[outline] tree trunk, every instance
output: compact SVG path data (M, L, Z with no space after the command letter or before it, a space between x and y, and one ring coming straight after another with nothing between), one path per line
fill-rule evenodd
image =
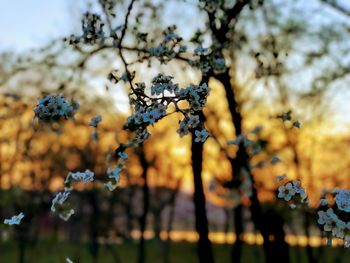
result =
M160 209L155 209L154 214L153 212L154 218L154 238L159 241L161 240L161 235L160 237L162 223L161 218L161 214L162 210Z
M142 177L144 181L143 186L143 213L140 219L140 229L141 235L140 239L139 248L138 263L142 263L146 262L146 258L145 243L144 233L146 229L147 213L148 215L149 205L149 189L147 177L148 166L149 166L147 161L145 157L143 149L141 149L139 157L140 157L140 160L143 171L142 173Z
M285 240L285 233L283 227L283 218L276 213L276 212L272 210L268 210L264 215L262 219L262 228L261 233L264 239L263 247L265 252L265 262L283 262L290 263L289 254L289 249L288 245Z
M268 240L271 233L267 233L264 227L263 221L265 221L264 216L257 194L257 190L254 184L254 179L250 171L249 162L249 156L244 145L242 142L239 146L236 156L236 158L231 161L231 163L233 170L233 179L234 181L239 172L242 168L246 169L250 176L252 184L252 189L251 204L250 208L252 216L252 219L256 228L260 231L263 236L265 241ZM236 137L242 133L242 116L239 110L238 104L236 100L234 90L231 84L231 81L228 69L225 72L216 76L218 80L222 83L225 89L227 102L228 102L230 114L235 128ZM285 253L283 257L285 259L284 261L288 262L289 258L288 245L284 242L274 242L270 245L274 247L274 249L279 251L279 253ZM264 246L266 259L273 255L273 249ZM237 255L233 255L232 261L238 262L236 256ZM276 229L276 234L280 235L279 231L283 231L283 228L279 229ZM267 224L269 223L267 220Z
M195 136L193 132L192 137L192 144L191 148L192 152L192 165L194 181L194 193L195 215L195 224L196 230L199 236L198 247L198 254L200 263L213 263L214 259L212 250L211 243L208 236L209 232L208 227L208 223L206 211L206 204L202 180L202 171L203 149L203 143L199 142L195 142ZM201 111L199 115L204 115Z
M235 208L234 209L234 224L235 228L236 240L233 247L232 251L231 260L232 263L238 263L241 261L242 253L243 242L241 239L241 235L243 232L242 212L242 205L240 204Z
M90 245L90 251L93 258L93 262L96 263L98 262L99 242L98 244L99 223L99 207L97 198L97 194L94 190L90 190L87 194L88 194L89 199L92 210L92 214L91 216L89 225L91 242Z
M170 238L170 234L172 230L173 226L175 212L176 198L180 188L181 183L181 179L178 179L176 187L171 197L170 202L170 208L166 232L167 230L167 238L164 242L163 257L163 262L165 263L169 263L170 245L171 240Z

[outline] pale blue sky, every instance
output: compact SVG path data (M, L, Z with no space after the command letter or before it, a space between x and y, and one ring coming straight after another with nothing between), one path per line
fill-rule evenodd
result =
M51 39L64 36L72 32L72 24L74 21L70 18L71 4L72 0L0 0L1 11L0 22L0 51L7 50L23 51L28 49L42 46L43 44Z
M80 15L89 0L0 0L0 5L2 12L0 18L0 52L5 51L13 51L18 52L25 51L31 48L40 48L48 42L53 39L70 35L74 31L80 28ZM182 35L188 35L189 28L194 28L199 27L202 22L200 19L194 19L190 5L185 8L177 3L176 6L172 5L164 11L164 24L170 24L175 23L183 30ZM344 99L340 98L335 100L341 103L335 103L336 107L337 117L340 122L349 121L348 110L348 104ZM332 12L327 14L329 19L343 19L349 24L349 19L344 19L339 12ZM339 0L344 7L350 7L350 1L346 0ZM170 13L176 18L182 16L181 20L172 21ZM305 0L299 2L300 4L311 3ZM316 0L312 0L313 3L320 3ZM330 12L333 9L329 8Z
M86 11L87 4L91 1L85 0L0 0L0 7L2 11L0 18L0 52L5 50L24 51L33 48L39 48L49 41L56 38L68 36L75 30L80 29L80 16L82 12ZM184 7L185 3L179 4L178 2L175 9L171 1L167 0L170 4L164 13L164 17L168 17L163 23L171 25L174 21L168 21L170 11L173 17L184 15L182 20L174 22L181 28L188 28L188 23L191 22L191 28L200 25L202 21L187 21L194 16L190 14L193 11L188 4ZM187 30L183 30L184 36L189 38Z

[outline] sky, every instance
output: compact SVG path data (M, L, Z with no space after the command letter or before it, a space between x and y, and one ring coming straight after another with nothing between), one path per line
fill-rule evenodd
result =
M0 17L0 51L12 51L21 52L29 49L42 47L46 43L53 39L64 37L70 34L80 27L80 19L77 19L83 11L83 6L87 6L88 0L4 0L0 0L0 6L3 11ZM172 8L172 2L166 12L172 12L175 17L180 15L186 13L185 18L192 11L188 8L180 8L177 3L177 8ZM182 18L179 22L179 27L186 28L184 24L190 22ZM170 17L165 12L165 17ZM197 24L192 21L192 25Z
M19 52L34 48L40 47L51 39L62 37L72 32L72 20L70 17L72 10L69 0L0 0L0 3L2 12L0 18L0 51L11 50Z
M3 11L0 17L0 52L6 51L23 52L33 48L39 48L43 46L51 40L70 35L74 31L79 28L80 19L77 19L82 11L81 6L86 6L87 0L0 0L0 6ZM336 99L342 103L337 103L335 111L339 113L337 117L339 123L350 122L348 113L348 105L347 100L350 95L345 99ZM178 17L182 14L184 18L192 18L190 9L177 6L175 8L171 7L165 12L164 16L169 17L167 11ZM168 21L166 18L164 22L177 23L180 28L187 28L190 21L183 19L176 21ZM341 0L342 5L350 8L350 1L346 0ZM193 20L190 25L201 22ZM333 13L339 18L342 16L338 13ZM300 1L302 4L306 2Z

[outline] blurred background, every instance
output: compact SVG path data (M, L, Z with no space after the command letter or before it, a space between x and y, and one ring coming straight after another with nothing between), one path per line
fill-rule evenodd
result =
M105 191L98 182L74 188L70 203L76 212L67 223L50 212L51 201L56 192L63 189L63 183L69 171L93 170L98 178L103 178L116 148L131 136L123 127L130 112L127 84L111 83L106 76L113 70L123 70L122 62L113 48L79 48L68 44L63 38L81 34L81 18L86 11L101 13L101 1L37 0L2 0L0 22L0 215L2 220L22 211L25 215L21 225L13 227L0 225L0 262L65 262L66 256L77 262L198 262L196 247L198 236L195 227L194 187L191 154L191 135L181 138L177 133L179 116L173 113L150 128L152 136L139 148L128 151L127 169L122 173L120 187L113 192ZM234 28L227 31L223 53L242 121L241 128L249 139L261 142L261 149L249 159L257 200L265 217L260 220L270 222L273 244L275 228L283 232L283 240L288 246L289 262L350 262L350 252L343 248L340 239L327 248L326 240L317 224L317 210L323 189L350 188L350 118L349 113L350 85L350 2L345 0L266 0L249 2L234 21ZM264 238L254 220L251 199L230 184L235 168L233 164L239 148L226 142L235 139L237 134L222 81L210 77L209 84L211 91L204 113L206 118L205 126L212 136L204 143L202 173L210 238L216 262L266 262ZM131 36L135 30L147 32L152 44L163 37L163 30L175 23L176 31L192 49L200 44L207 48L213 44L203 1L146 1L136 1L130 17L130 29L124 41L130 46L143 45ZM198 70L178 60L166 63L138 61L140 55L129 52L127 57L138 81L149 83L158 72L170 73L181 87L200 82L201 75ZM35 119L33 110L39 97L50 93L60 93L79 102L81 107L75 119L50 125L42 125ZM276 176L284 174L301 181L309 196L309 206L293 209L276 197ZM111 23L117 27L123 22L130 1L115 1L115 15ZM98 129L98 141L91 136L95 130L88 123L95 115L103 115L103 120ZM300 129L278 117L289 112L301 123ZM239 260L234 256L237 234L242 243ZM216 13L216 26L227 15L218 9ZM228 9L239 1L224 1ZM277 157L282 161L270 161Z

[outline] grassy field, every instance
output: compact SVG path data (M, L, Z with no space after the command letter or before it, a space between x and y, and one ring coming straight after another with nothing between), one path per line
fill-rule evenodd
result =
M46 242L42 241L35 245L27 248L26 259L26 263L66 263L65 258L70 257L76 263L88 263L93 262L92 257L90 253L88 244L83 244L63 242ZM117 262L126 263L137 262L137 242L133 243L114 245L111 249L101 245L99 252L99 263ZM170 263L197 262L196 251L196 245L191 243L171 243ZM323 248L324 252L322 257L320 263L346 263L350 262L350 250L346 250L342 248ZM0 248L0 263L14 263L18 262L18 248L15 243L1 243ZM262 247L256 246L245 245L243 253L243 258L242 262L247 263L251 262L264 263ZM157 241L147 241L147 263L162 263L162 252L160 245ZM231 245L214 245L214 250L216 263L226 263L230 262ZM307 263L306 253L304 248L290 247L291 263ZM116 254L120 260L116 260Z

